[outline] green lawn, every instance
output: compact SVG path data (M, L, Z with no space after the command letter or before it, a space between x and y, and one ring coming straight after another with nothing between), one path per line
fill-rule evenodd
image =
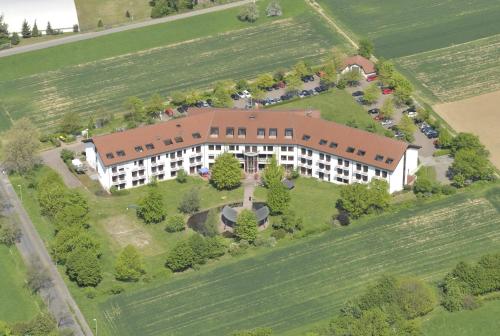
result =
M500 221L497 186L487 192L469 191L432 203L424 203L395 213L360 221L348 227L336 228L316 238L306 239L272 251L215 268L205 268L198 272L188 272L162 285L115 297L100 305L103 333L107 335L226 335L233 330L261 326L271 326L279 335L302 335L312 324L327 321L342 304L383 273L414 275L429 281L437 281L460 260L473 260L486 253L497 250L500 237Z
M367 37L374 41L377 55L387 58L399 57L470 41L500 33L500 26L497 21L500 16L500 2L487 0L421 0L417 1L409 0L360 0L356 1L346 0L318 0L321 6L340 23L342 27L347 29L359 37Z
M21 321L27 321L34 317L39 310L39 298L30 293L25 286L25 267L21 258L15 246L9 249L5 245L0 245L0 268L1 272L0 281L0 307L0 321L14 322Z
M479 308L472 311L465 311L450 313L440 308L430 315L423 324L424 336L490 336L497 335L500 329L500 300L486 302Z
M105 26L110 26L127 23L150 18L151 8L149 5L148 1L140 0L75 0L75 5L77 10L80 27L82 31L97 29L97 24L99 19L102 19ZM126 11L129 11L134 20L130 19L125 16Z
M363 129L372 124L379 134L383 134L384 128L378 123L373 121L373 120L363 107L356 103L355 101L347 91L343 90L334 89L326 93L316 96L295 100L272 107L272 109L317 109L321 111L321 116L323 119L349 125Z
M124 102L128 96L136 95L145 98L156 92L165 97L176 91L191 88L207 88L216 80L251 78L261 73L292 65L302 59L315 63L322 62L333 46L343 45L344 41L301 0L290 0L283 4L284 16L274 19L263 16L254 24L240 22L236 17L239 9L233 9L106 36L98 38L0 59L0 131L8 128L11 121L26 116L31 117L39 128L46 130L56 127L63 113L74 110L82 116L82 121L86 124L90 116L96 117L103 114L124 112ZM264 8L268 1L259 1L260 6Z

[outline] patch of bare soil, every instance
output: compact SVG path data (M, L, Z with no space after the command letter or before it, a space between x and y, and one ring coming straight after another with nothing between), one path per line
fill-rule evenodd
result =
M112 238L115 243L122 248L128 245L132 245L146 254L154 254L152 246L152 236L142 228L137 226L128 219L127 216L124 215L107 218L103 225L106 230Z
M500 168L500 133L499 129L500 123L500 91L493 92L458 101L436 105L432 108L457 131L473 133L477 135L491 153L490 159L497 168Z

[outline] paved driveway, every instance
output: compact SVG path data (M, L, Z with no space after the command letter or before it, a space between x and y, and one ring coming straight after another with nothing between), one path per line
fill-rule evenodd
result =
M81 182L77 179L75 175L70 171L66 165L62 160L60 156L62 149L67 149L71 150L75 152L80 152L84 150L84 145L79 141L73 144L65 145L58 148L55 148L41 153L42 160L45 164L53 169L58 172L61 176L66 185L70 188L76 188L82 186Z

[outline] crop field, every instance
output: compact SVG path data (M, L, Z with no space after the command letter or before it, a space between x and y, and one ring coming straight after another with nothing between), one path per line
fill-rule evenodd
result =
M496 186L487 192L469 192L432 203L425 203L396 213L365 220L345 228L337 228L317 237L309 239L251 258L245 258L216 268L187 273L161 286L115 297L100 305L102 313L100 319L103 333L109 335L226 335L234 330L259 326L272 327L279 335L298 335L309 329L311 324L325 321L335 314L344 301L356 294L368 283L384 273L416 275L430 281L438 280L458 261L475 259L484 254L498 249L500 241L500 188Z
M442 102L454 101L479 95L488 92L500 90L500 49L500 34L494 36L451 47L421 53L396 59L396 62L418 80L427 88Z
M325 24L311 14L305 14L298 18L289 18L252 27L205 37L196 38L159 47L133 52L96 61L65 67L58 70L37 73L0 83L0 121L11 121L27 115L34 120L39 128L50 129L56 126L62 114L69 111L74 111L80 114L85 124L91 115L96 116L103 113L119 113L124 111L124 102L128 96L139 96L145 98L154 93L166 96L175 91L190 88L205 88L217 80L230 79L250 78L260 73L292 65L302 59L317 62L323 61L332 47L342 41ZM9 127L9 122L1 122L0 131Z
M488 0L425 0L414 1L410 0L360 0L356 1L344 0L318 0L319 4L346 29L359 37L367 37L374 42L377 54L386 58L391 58L404 56L467 42L500 33L500 26L498 22L500 15L500 2Z

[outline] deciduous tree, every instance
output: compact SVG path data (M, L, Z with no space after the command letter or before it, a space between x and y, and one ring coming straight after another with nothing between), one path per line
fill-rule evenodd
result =
M358 54L364 57L369 59L373 53L374 51L374 46L372 42L368 39L364 38L366 39L361 39L359 42Z
M381 94L380 90L376 83L371 83L365 90L363 99L366 103L370 104L374 104L379 98Z
M239 240L243 240L247 241L251 243L256 239L258 231L257 224L257 219L255 214L252 210L244 209L238 216L236 224L234 230L235 235L237 236Z
M115 275L116 279L123 281L138 281L145 272L142 262L141 257L139 253L135 247L131 245L127 245L120 254L117 259L115 266Z
M66 264L66 271L70 279L75 282L81 287L94 287L98 285L102 279L102 270L98 258L92 250L86 249L75 249L68 257Z
M259 17L259 11L257 5L254 3L250 3L243 8L238 15L238 18L242 21L246 21L252 23L256 21Z
M142 219L143 219L146 224L158 223L164 220L166 216L166 211L164 203L162 194L155 187L151 187L149 190L147 195L139 202L139 206L137 210L137 216Z
M175 214L177 215L170 216L167 220L166 231L169 232L176 232L183 231L185 228L185 223L184 216L179 214Z
M199 193L198 189L194 188L192 188L185 194L184 195L180 203L178 208L180 212L187 214L192 214L198 211L200 207L200 200Z
M287 187L280 181L272 180L268 186L267 197L267 204L269 207L271 213L275 215L280 214L288 207L290 200L290 193Z
M3 14L0 14L0 46L4 44L9 42L9 37L8 24L4 22L4 18Z
M271 1L267 7L266 10L267 16L271 17L280 16L282 15L282 9L278 1L276 0L271 0Z
M391 118L393 117L395 112L394 103L392 97L388 97L384 102L380 110L380 114L384 117L387 118Z
M14 123L11 129L5 135L6 142L3 148L4 160L6 168L23 174L31 170L38 162L36 154L40 144L38 140L38 132L30 120L26 118L22 118Z
M273 155L263 172L262 175L262 181L264 185L264 186L269 187L271 183L276 182L280 182L283 180L285 171L283 166L279 165L275 155Z
M211 171L211 182L216 188L220 190L227 189L231 189L235 188L239 186L241 182L241 170L239 161L230 153L223 153L217 157Z

